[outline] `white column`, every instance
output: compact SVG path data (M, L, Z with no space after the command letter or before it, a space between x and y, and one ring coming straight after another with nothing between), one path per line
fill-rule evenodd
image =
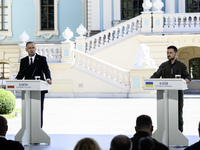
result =
M90 7L91 11L91 30L100 30L100 10L99 5L100 7L100 1L98 0L91 0L91 9Z
M120 0L114 0L114 20L121 20L121 6L120 8L121 4L120 6L121 2Z
M179 13L185 13L186 9L185 10L186 5L185 4L185 0L184 2L181 0L179 0L178 3L179 9Z
M166 10L165 8L166 11L164 12L169 13L175 13L175 0L166 0L165 2L166 8L165 6ZM183 3L183 2L182 1L182 3Z
M103 0L103 28L104 30L108 29L112 27L112 0Z
M88 28L87 25L88 25L87 20L88 20L87 11L87 1L86 0L82 0L82 4L83 14L83 25L87 28Z

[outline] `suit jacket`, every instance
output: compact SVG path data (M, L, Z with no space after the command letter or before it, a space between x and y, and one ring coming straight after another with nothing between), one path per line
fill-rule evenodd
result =
M199 150L200 148L200 141L197 142L190 146L184 149L187 150Z
M147 132L142 131L138 131L131 139L133 145L132 150L139 150L139 140L144 137L150 137L149 133ZM153 141L154 146L153 149L154 150L169 150L169 148L163 144L159 142L155 139L151 137Z
M20 142L11 140L7 140L6 138L0 137L0 149L3 150L24 150L24 148Z
M46 59L46 57L36 54L33 65L29 65L29 57L27 56L21 59L20 64L20 69L17 76L16 75L16 79L24 79L22 78L29 79L33 79L34 81L35 77L36 76L40 76L41 81L42 80L45 80L44 76L44 74L47 80L47 78L51 79L51 75L50 72Z

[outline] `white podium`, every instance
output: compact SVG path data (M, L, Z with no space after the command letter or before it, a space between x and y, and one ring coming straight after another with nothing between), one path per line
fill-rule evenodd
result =
M147 90L157 90L157 130L153 133L153 137L166 145L177 145L188 146L188 139L179 131L178 126L178 90L182 90L187 89L187 85L184 79L176 79L178 78L171 79L173 78L158 79L152 78L154 79L144 79L144 89Z
M20 141L23 145L31 143L43 143L50 144L50 138L41 128L41 91L46 90L48 90L50 87L48 83L44 81L40 80L7 80L6 83L6 89L12 91L21 91L22 93L22 126L21 128L16 135L15 138L16 141Z

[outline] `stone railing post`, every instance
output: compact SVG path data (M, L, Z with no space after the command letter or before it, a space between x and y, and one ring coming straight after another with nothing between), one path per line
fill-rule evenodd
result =
M65 42L61 42L61 46L62 54L61 62L64 62L73 63L73 54L72 50L74 49L74 42L70 41L63 41Z
M141 14L142 20L142 25L141 32L144 33L151 33L151 27L152 21L151 16L151 12L147 11L146 12L142 12L142 16Z
M130 92L143 91L144 83L143 79L144 80L145 79L151 78L150 77L156 70L156 68L131 68L130 71L130 82L131 88Z
M156 33L160 32L164 32L163 31L164 24L163 26L164 22L163 17L163 12L161 11L156 11L155 13L154 11L152 15L153 19L153 32L155 33L158 32Z
M76 29L77 33L81 36L77 37L76 37L75 41L76 45L76 49L81 51L85 53L86 47L86 38L87 37L83 36L87 31L85 27L81 24L77 29L77 31Z
M81 51L85 53L86 48L86 44L85 40L86 42L86 37L82 36L84 37L76 37L75 41L76 45L76 49Z
M63 37L67 40L63 42L61 42L61 46L62 54L61 62L73 63L73 54L72 50L74 49L74 42L70 41L69 38L70 40L73 36L73 32L71 32L71 30L67 27L63 33L63 35L62 33Z

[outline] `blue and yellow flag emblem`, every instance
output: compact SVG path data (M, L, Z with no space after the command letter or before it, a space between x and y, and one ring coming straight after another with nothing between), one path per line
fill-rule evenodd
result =
M146 87L153 87L153 82L146 82L145 85L146 83Z

